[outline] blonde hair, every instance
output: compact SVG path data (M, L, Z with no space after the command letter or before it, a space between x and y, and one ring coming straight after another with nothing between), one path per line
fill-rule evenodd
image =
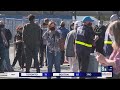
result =
M49 29L51 25L51 24L55 24L55 25L57 24L53 21L49 21L48 26Z
M115 43L117 47L120 47L120 21L113 21L115 22L111 22L108 27L107 30L108 31L110 32L108 33L113 32L113 34L115 38Z

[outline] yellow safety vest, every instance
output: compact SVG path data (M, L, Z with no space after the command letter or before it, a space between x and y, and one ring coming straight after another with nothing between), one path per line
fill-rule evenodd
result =
M104 44L108 44L111 45L112 43L112 41L104 41Z
M80 41L75 40L75 43L78 44L88 47L92 47L92 44L88 44Z

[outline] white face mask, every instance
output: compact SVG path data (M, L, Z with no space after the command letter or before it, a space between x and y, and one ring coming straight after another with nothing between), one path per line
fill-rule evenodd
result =
M110 35L109 33L109 36L113 43L115 40L115 39L114 35Z

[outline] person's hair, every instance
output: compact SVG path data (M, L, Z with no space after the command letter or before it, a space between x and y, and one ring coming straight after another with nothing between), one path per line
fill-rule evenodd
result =
M60 26L64 25L65 27L65 22L63 21L61 21Z
M31 14L29 15L28 16L29 21L33 21L35 18L35 16Z
M73 29L71 27L73 26L74 28L74 23L71 23L70 26L71 31Z
M42 25L44 26L47 25L44 21Z
M57 24L53 21L51 21L48 23L48 27L49 29L51 24L55 24L55 25Z
M117 47L120 47L120 21L113 21L115 22L111 22L109 25L107 29L109 32L112 31L115 38L115 40Z
M3 21L1 19L0 24L0 26L5 27L5 25Z
M16 29L17 31L22 30L23 30L23 27L21 26L17 26Z
M49 19L47 18L45 18L44 21L44 23L48 24L49 23Z

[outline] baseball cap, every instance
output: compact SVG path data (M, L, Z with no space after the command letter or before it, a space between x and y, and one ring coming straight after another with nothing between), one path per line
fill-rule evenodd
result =
M87 17L84 17L82 21L83 23L87 21L92 22L95 20L92 20L90 16L85 16Z
M117 14L113 14L110 18L110 21L114 21L119 19L118 15Z

